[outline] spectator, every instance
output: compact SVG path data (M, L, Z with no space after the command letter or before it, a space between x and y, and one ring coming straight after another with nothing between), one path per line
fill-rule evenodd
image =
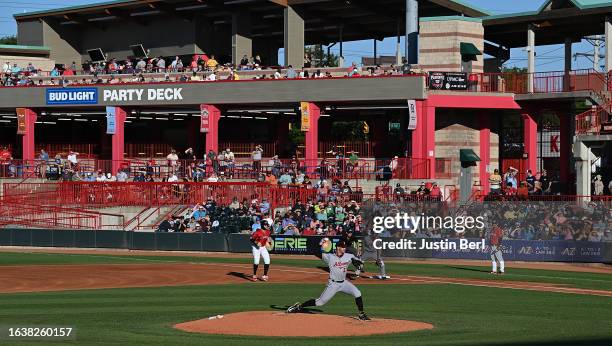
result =
M549 179L547 175L547 171L545 170L543 170L540 177L539 182L541 183L541 187L543 191L544 194L546 194L550 193L551 184Z
M171 151L167 156L167 164L169 168L169 172L173 173L174 172L175 172L178 166L178 161L179 159L175 149L171 149Z
M253 170L256 172L260 172L261 170L261 163L263 152L261 145L257 145L252 153L253 166Z
M67 155L67 160L69 164L69 168L72 169L76 169L78 164L77 159L77 155L78 157L79 153L72 151L70 151L68 157Z
M533 175L531 170L527 170L526 182L526 186L529 192L532 193L535 187L535 183L536 179Z
M215 70L218 66L218 64L217 60L216 60L214 55L211 55L211 56L206 63L207 68L211 70Z
M298 76L292 65L289 65L287 70L286 73L286 77L289 79L294 79L298 77Z
M600 196L604 194L604 186L601 175L597 175L593 183L594 187L594 193L592 193L596 196Z
M157 71L160 72L164 72L166 68L166 64L164 58L160 56L157 60L156 65Z
M492 195L500 195L501 193L501 184L502 178L499 173L499 169L494 169L494 172L490 175L489 179L490 189Z

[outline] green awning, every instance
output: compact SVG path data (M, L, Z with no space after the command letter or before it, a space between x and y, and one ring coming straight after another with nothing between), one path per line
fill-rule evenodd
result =
M481 161L481 160L477 154L471 149L460 149L460 161L463 162L476 162Z
M474 44L465 42L461 42L460 45L460 51L461 55L482 55L482 54Z

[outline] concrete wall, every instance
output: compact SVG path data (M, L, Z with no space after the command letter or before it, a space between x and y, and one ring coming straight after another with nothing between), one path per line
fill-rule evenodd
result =
M457 185L460 171L459 149L472 149L476 154L480 156L480 127L478 113L470 111L462 110L438 109L436 112L436 132L435 139L436 143L435 158L447 158L452 159L451 178ZM497 122L491 120L492 125L490 137L490 151L491 163L493 167L499 166L499 130L493 125ZM481 162L477 163L479 165L472 168L473 177L473 181L475 185L480 183L479 169ZM495 113L491 112L490 116L495 118Z
M11 62L11 67L13 63L17 63L18 67L25 68L31 62L36 68L45 71L50 71L55 66L55 61L47 58L41 57L31 57L20 55L0 55L0 66L3 66L5 62Z
M81 39L79 35L80 31L68 26L63 26L58 23L45 21L43 24L43 45L51 48L50 59L54 60L58 63L69 65L74 61L78 66L82 63L80 51L81 47Z
M441 19L421 20L420 27L419 67L426 71L461 71L461 64L460 43L465 42L474 44L482 53L484 49L484 29L481 22L472 18L451 17L447 19L440 17ZM472 62L472 72L483 72L483 55L478 55L478 60Z

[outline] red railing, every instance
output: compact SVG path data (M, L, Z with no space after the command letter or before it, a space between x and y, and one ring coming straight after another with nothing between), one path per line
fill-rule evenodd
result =
M590 69L584 69L580 70L543 72L530 73L472 73L468 75L468 92L491 92L524 94L532 92L535 93L547 93L581 91L594 91L599 93L608 90L608 79L606 74ZM531 82L531 91L529 86Z
M584 112L576 116L576 134L589 134L596 135L602 133L612 133L612 104L609 103L602 106L598 106Z
M256 169L252 160L248 158L237 158L231 166L218 161L214 162L206 161L178 160L173 164L166 159L127 159L118 161L108 160L101 160L79 157L76 165L70 173L78 173L78 178L72 180L80 180L95 179L99 171L104 174L113 172L113 165L126 172L130 180L140 173L160 179L168 177L173 171L178 177L200 181L205 180L214 172L227 178L236 179L256 179L260 174L271 173L279 175L286 171L297 173L302 172L312 180L317 179L328 179L334 177L345 180L361 179L372 180L405 179L431 179L430 167L432 159L399 158L391 165L392 159L361 159L353 160L349 158L337 159L333 158L311 160L301 159L297 160L285 159L279 160L280 166L267 158L261 160L260 167ZM30 177L47 177L53 180L58 180L68 172L69 163L64 160L59 165L53 160L46 161L36 160L9 160L0 162L0 178L15 178L24 179ZM452 159L435 159L435 166L436 176L440 178L450 178L452 174Z
M14 225L19 226L53 228L89 229L121 228L123 225L124 215L97 212L54 205L44 204L44 201L34 199L32 204L22 198L12 198L5 195L0 203L0 226Z

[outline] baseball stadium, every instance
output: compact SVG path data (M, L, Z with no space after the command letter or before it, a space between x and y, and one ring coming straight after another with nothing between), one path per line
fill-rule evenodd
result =
M252 345L267 343L298 345L611 345L612 337L612 0L548 0L504 2L477 0L93 0L0 0L0 151L0 344Z

